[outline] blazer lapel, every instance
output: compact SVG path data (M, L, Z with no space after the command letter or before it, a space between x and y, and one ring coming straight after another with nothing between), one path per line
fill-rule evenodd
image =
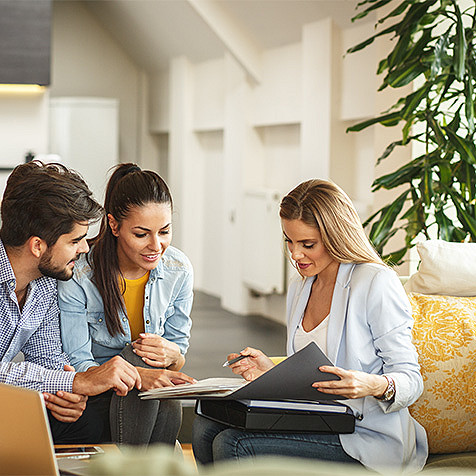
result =
M337 366L337 358L340 344L345 322L350 289L350 280L352 272L355 266L353 263L349 264L341 263L339 269L334 290L329 318L329 322L327 338L327 355L332 362Z
M302 283L299 290L295 294L291 310L291 314L288 325L287 333L288 337L287 342L287 355L291 355L295 352L294 345L294 336L303 316L305 310L308 302L311 290L315 277L311 277L305 279Z

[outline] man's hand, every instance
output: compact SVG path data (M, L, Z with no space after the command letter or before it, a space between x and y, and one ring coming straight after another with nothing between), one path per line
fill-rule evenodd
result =
M138 339L132 343L133 348L133 352L137 354L147 364L153 367L171 368L171 370L179 370L184 365L185 361L177 344L155 334L147 333L140 333Z
M43 394L46 407L57 420L68 423L75 422L82 414L86 407L86 404L88 397L83 395L63 391L59 391L55 394L45 393Z
M85 372L77 372L73 382L73 392L85 395L97 395L113 388L117 395L124 396L135 387L141 390L141 378L135 367L119 356L116 356L100 366L91 367Z
M141 377L142 383L141 391L146 391L155 388L165 387L183 384L186 383L196 383L195 379L181 372L178 372L165 369L151 369L136 367Z

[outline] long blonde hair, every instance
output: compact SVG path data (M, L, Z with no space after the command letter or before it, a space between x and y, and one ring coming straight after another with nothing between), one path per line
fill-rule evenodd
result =
M385 264L372 246L364 232L360 219L351 200L343 190L331 181L317 179L313 179L300 184L283 198L280 205L280 218L288 220L301 220L308 225L315 227L319 230L323 244L330 256L339 263L372 263Z

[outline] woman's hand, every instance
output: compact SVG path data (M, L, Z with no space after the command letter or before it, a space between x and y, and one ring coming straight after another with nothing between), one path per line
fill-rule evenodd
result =
M180 349L176 343L171 342L164 338L155 334L147 333L141 333L136 341L132 342L133 350L145 363L153 367L168 368L172 366L172 370L178 370L184 365L185 360L180 351Z
M157 388L179 385L187 383L196 383L197 381L193 378L181 372L173 371L165 369L151 369L136 367L141 377L142 384L141 391L145 391Z
M323 366L318 369L323 372L335 374L342 380L336 380L315 382L311 385L318 390L324 393L342 396L346 398L353 399L369 396L374 396L378 397L383 395L386 390L388 385L388 381L380 375L369 374L361 371L347 370L337 367L327 366Z
M253 348L247 347L238 354L234 353L228 355L227 360L230 360L244 354L248 357L230 365L230 369L236 374L241 375L246 381L252 381L274 366L273 362L261 351Z

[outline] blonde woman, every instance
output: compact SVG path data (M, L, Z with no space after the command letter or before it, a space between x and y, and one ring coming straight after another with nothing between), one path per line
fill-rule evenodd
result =
M331 182L322 180L310 180L299 185L282 200L280 210L282 228L290 256L299 274L289 287L287 298L288 356L314 341L334 363L335 367L323 366L320 370L337 375L341 380L314 383L313 387L322 392L347 398L345 402L359 418L353 434L329 435L315 433L273 433L241 431L197 417L194 427L194 451L198 460L204 464L221 459L270 454L310 458L360 464L377 471L390 467L399 471L418 471L424 466L428 451L425 430L409 415L408 406L418 398L423 388L416 351L411 341L412 317L408 300L396 274L384 264L367 239L352 202L340 188ZM232 371L251 381L275 365L259 350L247 348L240 353L249 357L233 365ZM231 359L239 354L230 354Z

